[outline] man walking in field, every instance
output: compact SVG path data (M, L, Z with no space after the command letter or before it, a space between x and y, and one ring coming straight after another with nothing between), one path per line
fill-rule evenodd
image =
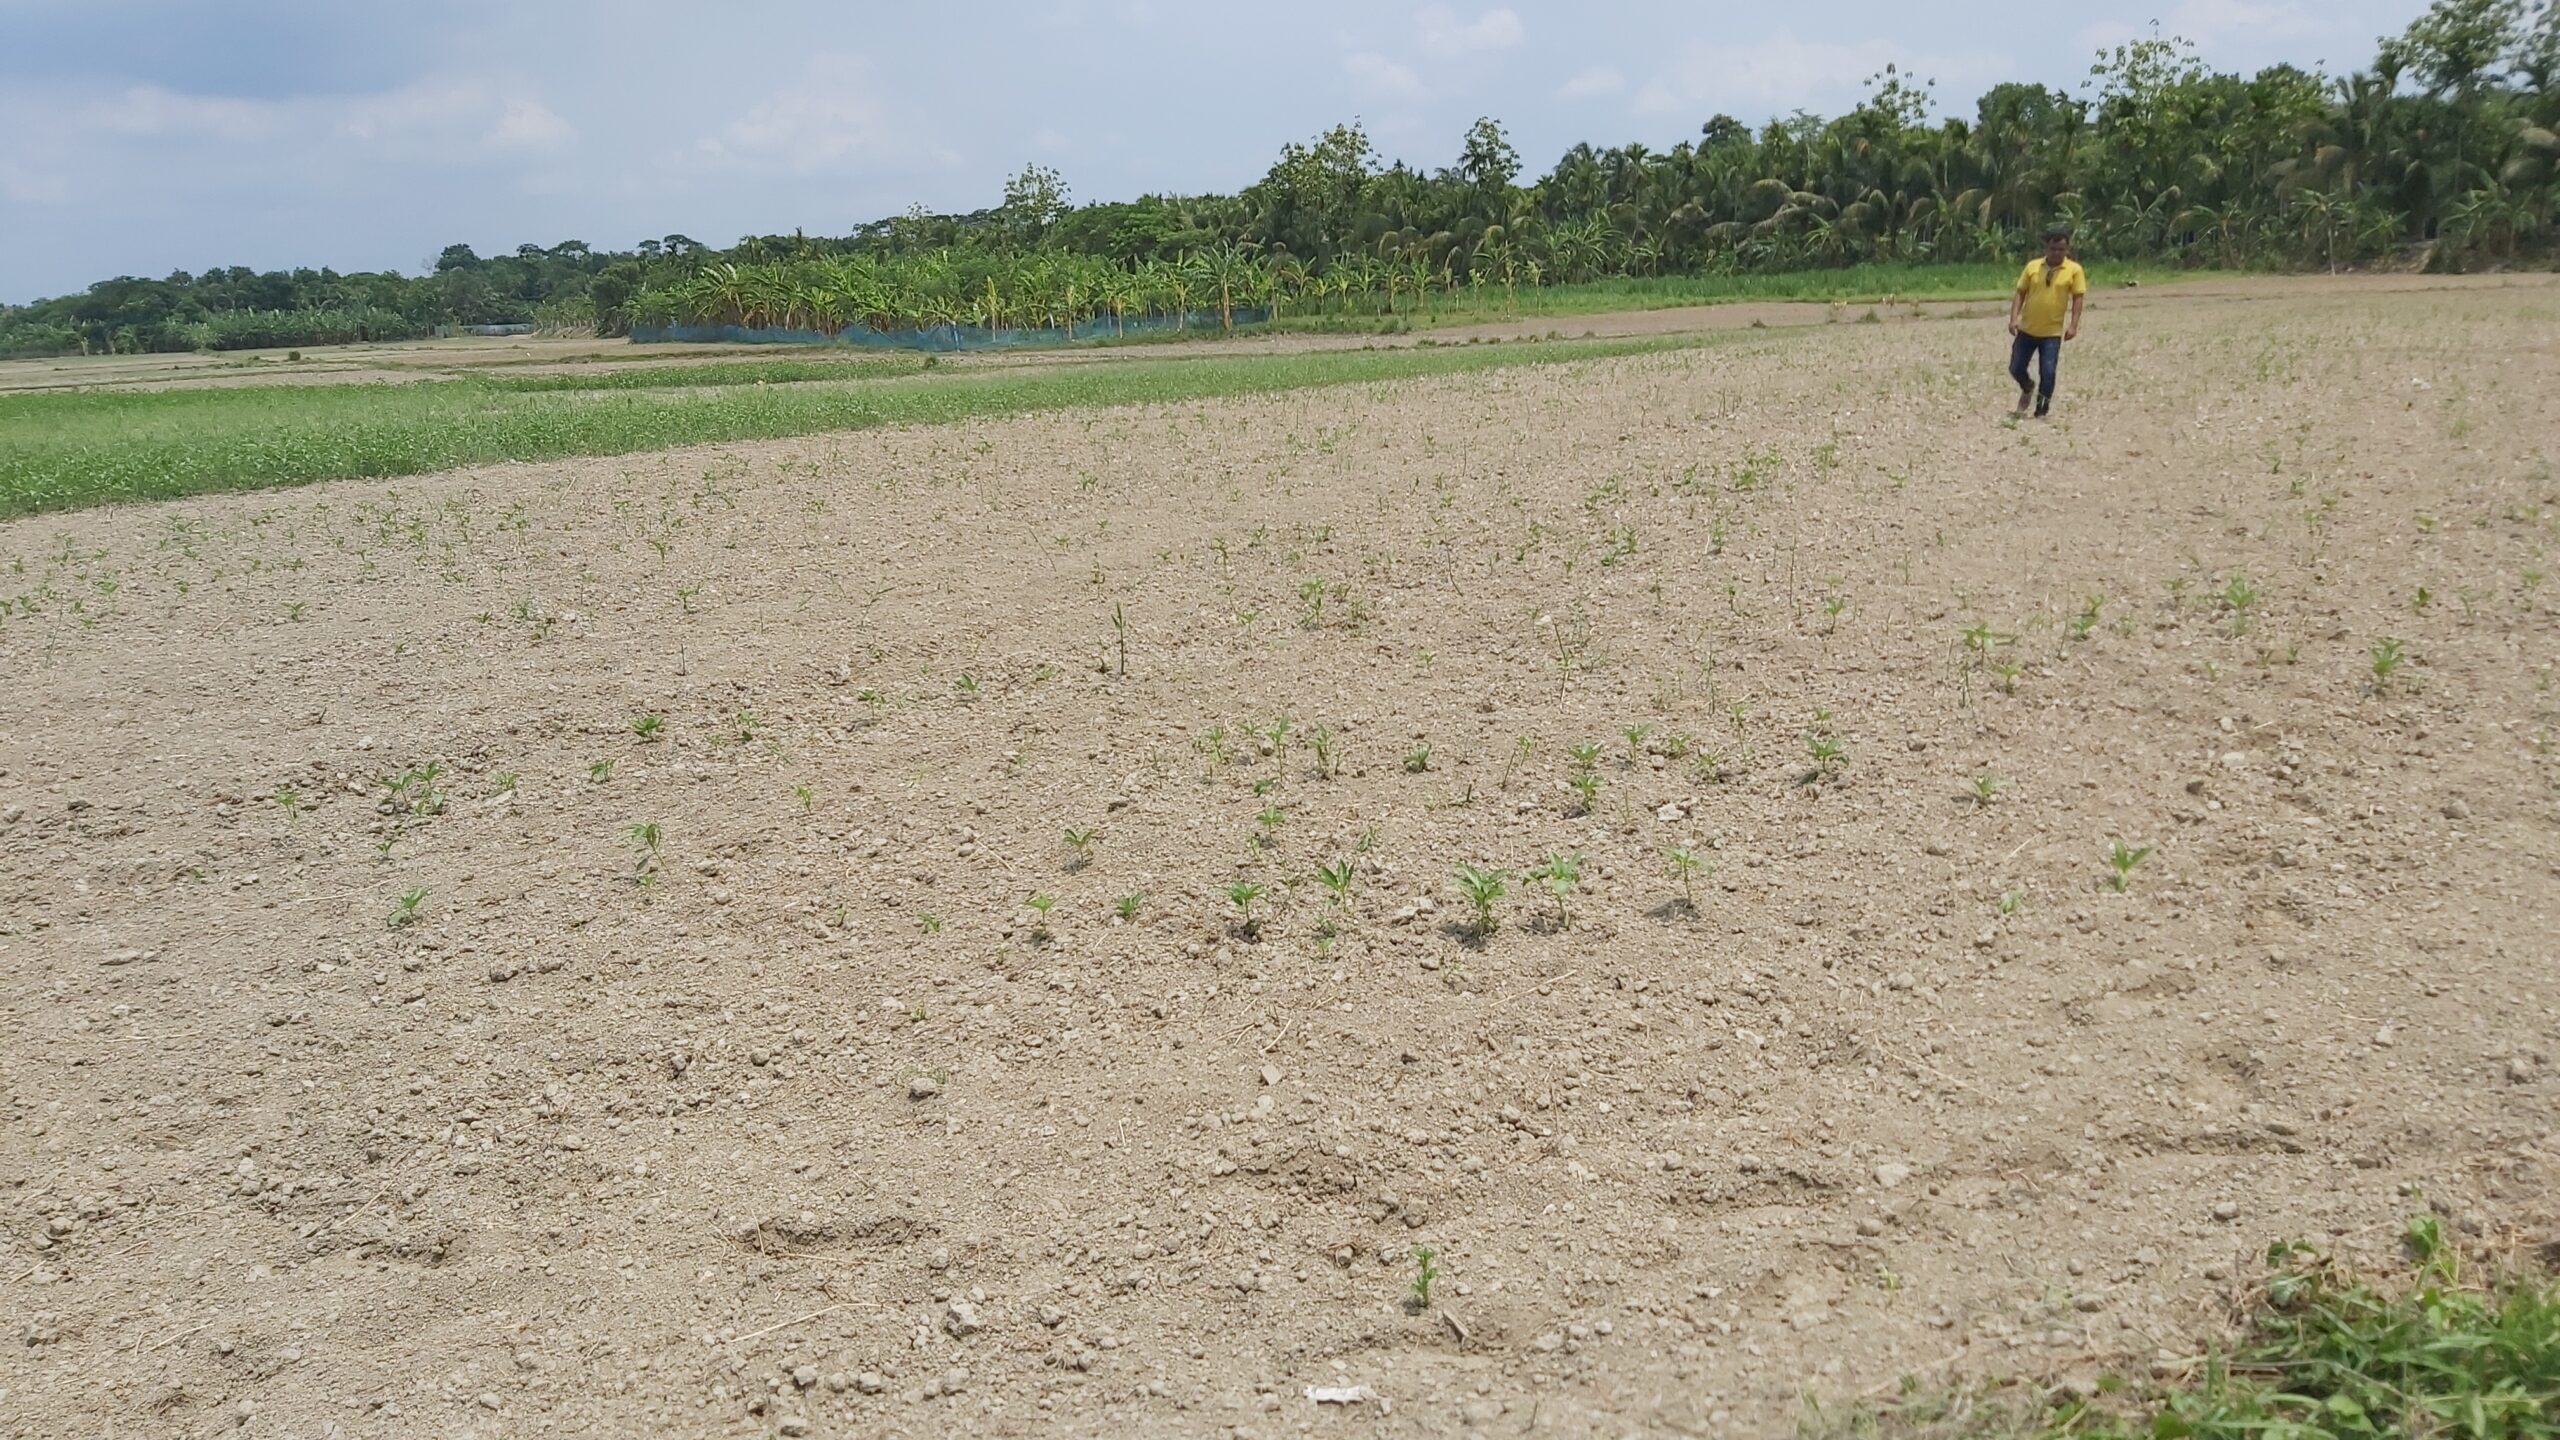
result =
M2050 409L2062 343L2077 337L2087 285L2084 269L2068 255L2070 231L2058 226L2044 232L2044 255L2027 263L2014 290L2008 317L2008 330L2013 339L2009 371L2019 388L2017 412L2025 415L2032 399L2034 416L2044 418ZM2031 382L2028 368L2031 358L2037 363L2037 377Z

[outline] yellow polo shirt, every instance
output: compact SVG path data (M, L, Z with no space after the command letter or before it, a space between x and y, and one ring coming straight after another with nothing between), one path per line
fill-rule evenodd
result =
M2048 278L2042 256L2027 263L2017 284L2017 293L2024 297L2019 326L2023 334L2040 339L2060 336L2064 333L2071 297L2086 295L2087 283L2084 270L2076 260L2065 259Z

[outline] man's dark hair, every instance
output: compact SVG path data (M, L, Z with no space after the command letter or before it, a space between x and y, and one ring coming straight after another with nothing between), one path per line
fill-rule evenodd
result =
M2047 243L2057 240L2070 240L2071 232L2067 226L2059 225L2048 226L2043 232L2042 239Z

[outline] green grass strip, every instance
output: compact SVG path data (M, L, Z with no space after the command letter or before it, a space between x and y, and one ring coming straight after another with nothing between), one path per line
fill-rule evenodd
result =
M879 379L922 374L932 358L920 352L838 359L747 360L678 365L624 365L614 369L535 374L496 374L476 377L491 388L516 392L644 390Z
M410 475L500 461L624 454L698 443L771 438L1121 404L1185 402L1310 387L1429 377L1693 348L1733 337L1693 334L1650 338L1185 358L1144 364L1095 362L972 372L951 368L850 386L788 385L591 392L520 391L475 378L401 384L248 387L0 396L0 517L334 479Z
M2101 1377L2091 1394L2017 1386L1932 1391L1916 1387L1892 1405L1810 1417L1801 1432L1811 1440L2214 1440L2384 1440L2388 1437L2466 1437L2470 1440L2552 1440L2560 1435L2560 1282L2540 1269L2471 1276L2433 1214L2410 1220L2403 1237L2415 1271L2389 1280L2347 1273L2315 1249L2277 1244L2246 1331L2229 1351L2197 1357L2185 1378L2157 1383Z

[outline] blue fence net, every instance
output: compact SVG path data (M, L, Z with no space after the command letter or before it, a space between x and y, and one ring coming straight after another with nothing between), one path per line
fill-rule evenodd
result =
M855 323L832 335L817 330L727 325L634 326L629 338L636 343L718 343L916 349L947 352L991 348L1055 346L1133 336L1220 328L1217 312L1192 311L1180 316L1152 315L1122 319L1098 318L1063 327L992 327L973 325L940 325L910 330L882 331ZM1270 318L1267 308L1235 308L1230 315L1237 326L1260 323Z

